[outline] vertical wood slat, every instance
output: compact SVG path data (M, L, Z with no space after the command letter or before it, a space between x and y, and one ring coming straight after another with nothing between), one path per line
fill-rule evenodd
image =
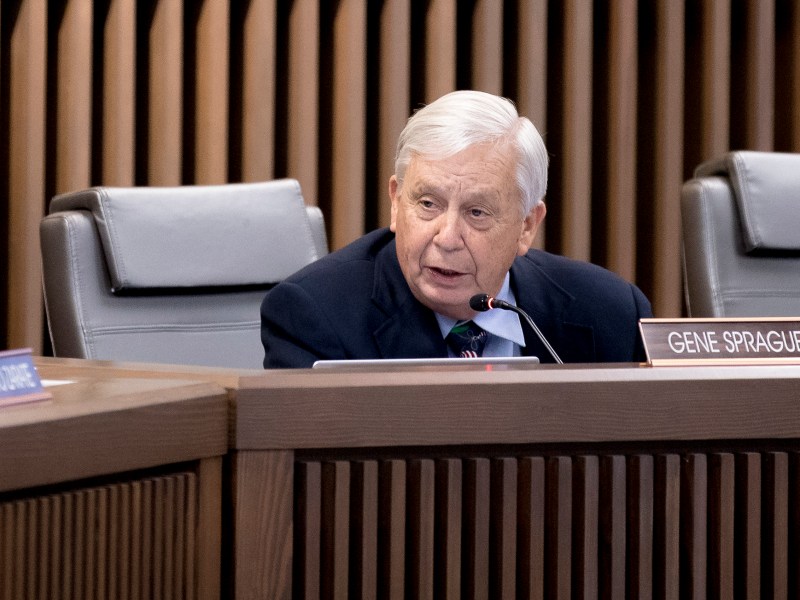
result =
M519 599L536 600L544 600L544 551L545 529L545 460L541 457L523 457L519 463L519 495L518 504L520 527L518 542L519 551L517 591Z
M300 598L311 599L320 597L320 565L321 497L321 466L319 462L302 462L297 464L297 483L296 492L297 502L295 528L295 538L297 542L293 556L294 567L296 572L294 593Z
M478 0L475 5L473 13L472 46L471 46L473 70L471 88L499 95L502 94L503 78L503 3L492 0Z
M228 142L229 84L230 8L227 0L207 0L200 5L196 33L196 44L197 62L195 79L196 83L195 152L194 161L195 181L200 184L220 184L228 181Z
M735 560L735 589L744 599L759 599L761 592L761 495L762 491L761 480L761 455L754 453L744 453L736 455L736 529L735 534L737 541Z
M366 156L364 115L366 104L366 0L341 0L337 6L337 12L334 18L333 112L332 187L332 247L340 247L360 236L364 232L365 220L365 168L364 161Z
M492 460L491 469L491 481L490 504L491 508L490 525L490 584L491 596L495 598L516 598L516 587L517 515L517 460L513 458L501 458Z
M788 455L784 452L772 452L764 455L764 481L763 528L764 566L762 574L763 587L762 592L763 596L777 598L789 598L788 575L789 488L789 464Z
M491 474L489 460L484 457L464 460L464 497L463 514L464 523L463 532L464 558L462 566L463 570L463 597L468 600L489 599L489 557L488 550L490 542L490 509L491 487L490 482Z
M148 581L149 585L148 593L153 600L166 600L163 591L164 574L160 566L165 560L167 554L166 543L165 517L167 489L163 478L157 478L153 481L152 494L152 545L149 565L151 576Z
M461 599L462 519L463 476L461 460L456 459L440 459L436 465L435 512L436 527L435 536L436 541L435 573L436 571L434 597L443 600Z
M746 67L747 84L745 89L747 110L745 114L745 135L747 147L755 150L770 151L774 146L774 122L775 112L774 108L775 46L775 2L760 0L749 0L746 4L748 13Z
M573 508L575 527L573 535L574 542L573 555L573 593L576 598L590 599L598 597L599 567L598 532L600 528L600 463L598 457L593 455L575 457L573 480Z
M241 169L243 181L264 181L274 178L274 171L275 87L276 55L275 41L277 28L275 15L276 9L276 0L253 0L249 3L243 26L242 97L241 115L242 159ZM304 98L305 102L311 104L311 98ZM309 38L300 36L307 43Z
M47 2L43 0L28 0L21 3L9 41L9 121L8 142L9 146L8 283L3 292L8 298L7 327L7 348L31 347L35 355L42 351L43 320L41 311L36 308L42 305L40 253L37 236L31 234L37 231L45 203L45 117L47 42Z
M558 456L547 458L546 507L546 534L545 571L546 597L561 600L566 600L572 597L571 580L572 563L571 559L572 551L572 529L571 522L573 501L572 480L572 462L569 457Z
M592 107L591 98L593 59L593 11L591 5L579 0L565 0L562 5L564 20L564 29L562 33L564 41L563 54L564 65L562 77L563 115L562 122L557 125L562 132L561 197L562 201L559 226L562 233L562 253L575 259L589 260L591 243L591 211Z
M149 482L132 482L131 487L131 549L130 553L131 559L130 568L131 598L140 598L143 591L142 581L143 565L143 549L146 539L144 526L146 522L145 507Z
M425 27L426 36L425 41L425 102L429 103L456 88L456 37L457 9L455 0L430 0L426 14Z
M629 458L628 471L628 533L628 552L627 559L628 587L627 598L636 599L652 599L653 581L653 537L654 515L654 461L652 455L636 455Z
M682 551L680 571L681 598L694 598L701 599L706 597L707 569L706 565L707 547L707 502L708 474L707 457L703 454L691 454L683 458L681 481L681 525Z
M148 133L148 184L161 186L180 185L182 181L183 108L183 72L184 14L182 2L156 2L149 33L149 97L148 110L149 114Z
M654 108L653 125L655 142L654 153L653 211L654 215L653 242L653 289L650 297L653 304L654 312L660 315L676 317L681 315L682 306L680 253L674 251L680 244L680 215L677 204L683 179L683 164L684 142L683 138L684 56L684 36L685 20L683 6L670 0L659 0L656 5L656 19L660 33L656 39L656 69L654 87Z
M518 4L518 44L517 57L518 61L517 94L517 103L520 114L528 117L538 129L547 146L547 50L548 46L547 29L547 0L531 0ZM545 247L545 227L541 226L531 246L541 249Z
M337 600L345 600L348 596L348 583L349 567L348 554L349 544L350 482L351 476L350 463L346 461L324 462L322 468L321 546L320 592L322 597Z
M600 458L600 475L601 481L599 494L601 507L600 514L600 530L598 548L600 557L599 564L600 575L599 588L601 597L616 598L625 598L626 539L627 537L626 522L627 474L625 456L613 455Z
M405 598L405 586L406 570L405 565L406 543L407 466L404 460L388 460L381 463L379 482L379 510L381 521L379 525L379 548L380 564L378 597L387 600L401 600Z
M89 186L92 148L91 143L92 99L92 56L93 24L91 0L74 0L65 4L58 37L58 60L56 148L56 189L58 193L81 189Z
M293 2L289 18L288 71L287 127L288 131L287 148L287 175L298 180L307 203L318 205L318 176L317 169L319 158L319 112L320 19L319 4L317 0L298 0ZM253 35L261 35L260 31Z
M704 0L702 7L703 28L701 40L702 58L701 100L702 128L700 135L701 160L707 160L729 149L729 130L730 100L729 96L730 76L730 60L731 14L730 0Z
M734 525L735 471L733 454L727 453L711 455L709 469L709 488L708 505L710 514L708 548L708 582L710 593L719 598L733 598L734 590Z
M407 552L408 574L408 592L411 597L423 600L433 600L434 537L435 477L433 460L421 459L408 461L408 545Z
M387 0L381 13L380 27L381 37L378 91L379 102L378 145L379 157L377 187L373 201L378 203L379 226L388 226L390 222L390 212L391 204L388 198L388 181L394 173L394 158L397 140L409 116L409 103L411 75L410 55L411 51L411 7L410 0Z
M108 15L104 24L103 98L102 105L103 132L102 149L102 180L105 185L116 186L130 186L134 184L135 166L135 149L136 65L136 2L132 0L114 0L109 3Z
M608 162L607 201L606 266L631 282L636 278L636 228L637 123L635 118L638 92L637 69L637 0L617 0L609 4L608 117Z
M14 504L6 503L0 506L0 524L1 528L0 543L0 599L5 600L13 600L13 587L14 579L12 575L14 568L15 555L14 550L14 532L13 528L14 518Z
M377 599L378 547L378 465L376 461L359 461L352 464L352 486L351 503L352 525L350 565L350 598L358 598L364 600L373 600Z
M201 459L196 475L192 473L187 474L185 499L186 513L186 523L190 525L196 523L196 527L187 527L183 539L185 543L185 550L183 559L185 575L184 579L185 597L211 600L219 597L221 588L221 572L219 566L222 562L222 498L214 491L223 489L224 485L222 481L223 461L222 457Z

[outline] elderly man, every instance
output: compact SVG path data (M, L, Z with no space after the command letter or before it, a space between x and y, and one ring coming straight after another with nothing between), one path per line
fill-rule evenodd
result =
M529 248L544 218L548 160L544 142L530 120L519 116L511 101L479 91L457 91L444 96L416 112L409 120L398 141L394 175L390 179L391 227L377 230L308 266L270 290L261 307L265 368L309 367L318 359L418 358L458 356L538 356L542 362L554 362L554 353L565 362L642 361L643 351L637 328L638 318L652 316L649 302L637 288L600 267ZM513 311L476 312L469 303L476 294L487 294L527 312L552 348L547 348L528 324ZM449 343L458 332L466 334L466 346Z

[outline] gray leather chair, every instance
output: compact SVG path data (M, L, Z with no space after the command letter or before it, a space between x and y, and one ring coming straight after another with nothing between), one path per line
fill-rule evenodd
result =
M682 190L683 252L686 299L689 315L693 317L717 317L800 316L800 154L737 151L704 163L696 169L694 178L685 183Z
M260 339L260 303L267 289L328 251L322 212L305 206L298 181L287 179L261 183L196 186L115 188L100 187L54 197L40 226L45 304L54 354L63 357L262 369L263 349Z

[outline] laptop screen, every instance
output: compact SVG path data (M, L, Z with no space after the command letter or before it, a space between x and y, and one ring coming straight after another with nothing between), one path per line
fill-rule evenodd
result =
M377 359L329 360L317 360L311 368L334 368L412 366L424 366L428 367L484 365L503 365L511 367L523 367L540 364L537 356L520 356L516 357L490 357L468 358L411 358Z

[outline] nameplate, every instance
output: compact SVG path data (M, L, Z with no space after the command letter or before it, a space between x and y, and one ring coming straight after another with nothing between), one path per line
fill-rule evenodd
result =
M778 318L738 319L711 319L689 318L685 319L641 319L639 325L649 364L653 366L700 364L800 364L800 319Z
M0 351L0 406L51 399L51 395L45 391L33 363L30 349L19 349L17 350Z

